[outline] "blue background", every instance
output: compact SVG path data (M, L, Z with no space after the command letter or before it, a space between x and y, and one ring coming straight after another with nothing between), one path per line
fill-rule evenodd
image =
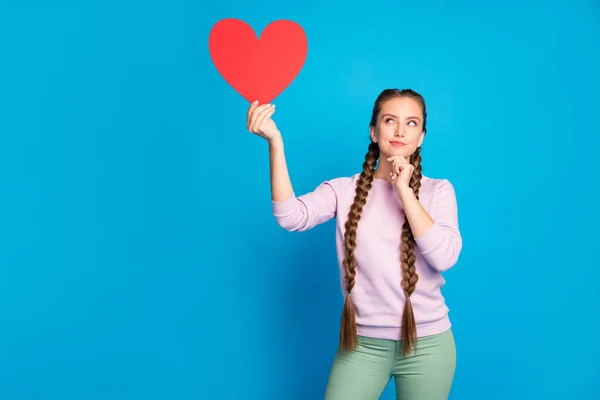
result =
M410 87L425 95L430 116L423 151L424 175L451 180L457 192L464 247L458 264L446 274L445 294L457 342L458 364L451 399L600 399L600 318L598 240L599 69L600 7L597 1L496 2L487 6L475 2L281 1L101 1L2 2L0 13L0 399L321 399L338 338L341 304L332 221L304 233L286 233L271 215L267 143L244 130L247 102L224 81L212 64L208 50L209 29L222 18L243 18L258 32L275 19L291 19L304 26L309 42L308 58L299 76L276 100L275 120L284 136L294 190L301 195L328 178L359 172L368 143L368 123L374 98L385 87ZM381 398L394 399L392 382Z

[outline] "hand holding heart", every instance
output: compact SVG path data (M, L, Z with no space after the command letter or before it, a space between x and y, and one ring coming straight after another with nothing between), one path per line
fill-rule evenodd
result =
M392 183L393 183L396 190L399 193L404 190L408 190L413 191L410 187L410 181L412 174L414 170L414 166L408 162L407 158L400 156L393 156L386 159L392 163L392 171L390 174Z
M275 123L271 118L275 111L275 104L261 104L260 106L258 101L253 101L250 105L247 114L246 128L251 132L265 139L270 142L279 138L280 137L280 133Z

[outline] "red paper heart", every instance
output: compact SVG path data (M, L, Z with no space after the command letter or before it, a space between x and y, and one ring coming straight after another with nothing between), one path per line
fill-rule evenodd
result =
M307 54L307 39L303 30L297 23L287 20L278 20L271 23L264 29L259 40L252 28L243 21L231 18L219 21L212 28L209 37L209 49L212 60L217 70L230 85L249 102L256 100L261 104L269 103L292 83L302 68Z

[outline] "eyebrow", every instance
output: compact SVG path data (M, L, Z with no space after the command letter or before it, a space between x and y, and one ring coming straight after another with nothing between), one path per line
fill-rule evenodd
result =
M393 114L386 113L382 115L382 117L389 116L393 117L397 119L399 119L399 117ZM411 117L407 117L407 119L416 119L420 121L420 118L417 116L409 116Z

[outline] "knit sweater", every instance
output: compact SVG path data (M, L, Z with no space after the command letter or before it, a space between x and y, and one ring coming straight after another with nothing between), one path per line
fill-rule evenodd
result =
M351 294L355 308L358 335L400 341L402 312L404 308L405 296L401 286L401 253L400 248L402 228L405 218L402 204L391 183L382 179L374 179L357 228L355 259L357 263L355 282ZM445 283L442 273L456 264L462 247L462 240L458 225L457 203L454 188L447 179L435 179L422 176L418 199L435 223L423 234L415 238L416 272L419 278L411 298L417 325L417 336L421 337L444 332L450 328L449 309L440 290ZM347 177L341 177L322 182L313 191L278 202L272 201L273 215L280 226L289 231L306 231L333 218L336 218L336 248L342 296L346 296L343 261L345 257L344 232L349 210L353 202L359 174Z

